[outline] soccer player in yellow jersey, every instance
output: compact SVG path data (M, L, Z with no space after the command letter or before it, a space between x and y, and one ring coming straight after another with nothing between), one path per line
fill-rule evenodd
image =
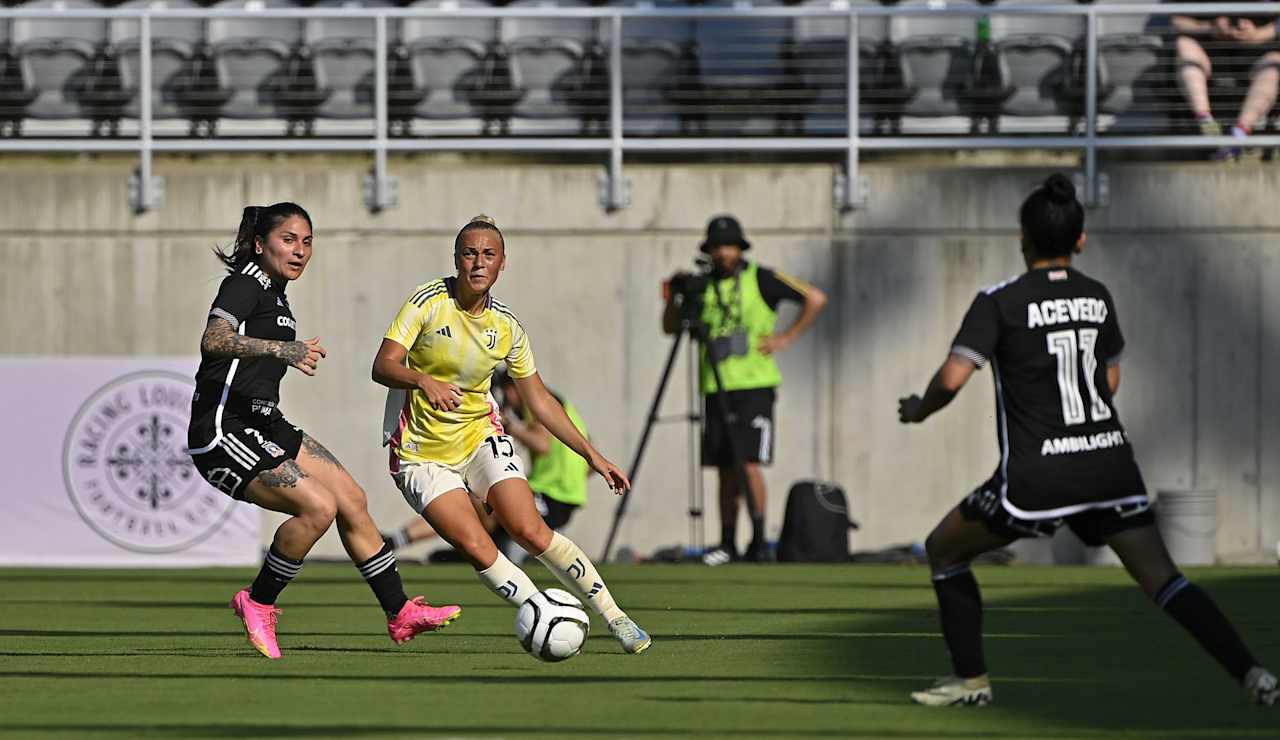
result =
M581 434L545 386L536 370L528 338L512 312L489 293L505 265L505 245L501 232L488 217L478 217L463 227L454 241L456 276L430 281L414 291L391 324L374 360L372 379L403 396L403 403L391 399L386 429L392 475L408 504L473 565L484 584L517 607L538 590L528 576L497 549L468 496L487 506L507 533L604 619L626 652L634 654L649 648L650 636L619 608L593 564L575 543L549 528L539 514L512 439L505 434L489 385L495 367L504 361L530 411L546 429L584 459L619 494L631 487L623 471L601 455Z

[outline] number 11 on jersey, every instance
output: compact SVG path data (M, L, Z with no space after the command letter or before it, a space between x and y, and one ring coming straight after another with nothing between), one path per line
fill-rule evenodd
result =
M1095 327L1077 330L1063 330L1051 332L1047 335L1048 352L1056 357L1058 383L1061 396L1064 422L1067 426L1086 423L1086 412L1080 391L1079 382L1081 368L1091 400L1091 417L1094 422L1106 421L1112 417L1111 409L1098 393L1096 382L1096 373L1098 365L1095 349L1099 332Z

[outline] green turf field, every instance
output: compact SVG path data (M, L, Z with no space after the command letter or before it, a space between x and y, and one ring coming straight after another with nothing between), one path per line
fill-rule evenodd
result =
M656 638L646 655L625 656L598 623L584 655L559 665L542 664L525 655L512 637L513 610L485 591L467 568L456 566L401 566L410 592L463 603L463 617L445 631L395 649L369 591L350 566L310 564L282 597L281 662L267 661L247 646L226 601L253 574L248 570L144 571L0 570L0 737L532 737L865 737L869 738L1280 737L1280 711L1247 706L1244 696L1177 626L1148 604L1118 569L979 568L987 604L987 649L997 700L991 708L925 709L908 705L905 694L946 671L927 572L919 567L828 566L629 566L604 569L615 595ZM1263 659L1280 666L1280 581L1274 568L1192 570L1189 575L1212 591Z

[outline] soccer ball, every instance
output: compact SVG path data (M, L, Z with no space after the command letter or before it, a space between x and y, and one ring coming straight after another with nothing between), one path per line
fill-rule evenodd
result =
M589 633L589 619L578 599L564 590L552 588L535 593L518 610L515 622L516 637L526 652L543 661L554 662L565 660L578 654L584 645Z

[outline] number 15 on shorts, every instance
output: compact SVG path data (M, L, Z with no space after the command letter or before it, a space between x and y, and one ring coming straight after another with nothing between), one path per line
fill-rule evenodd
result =
M515 449L512 441L510 437L506 435L489 436L483 443L488 446L493 455L494 459L510 458L515 455Z

